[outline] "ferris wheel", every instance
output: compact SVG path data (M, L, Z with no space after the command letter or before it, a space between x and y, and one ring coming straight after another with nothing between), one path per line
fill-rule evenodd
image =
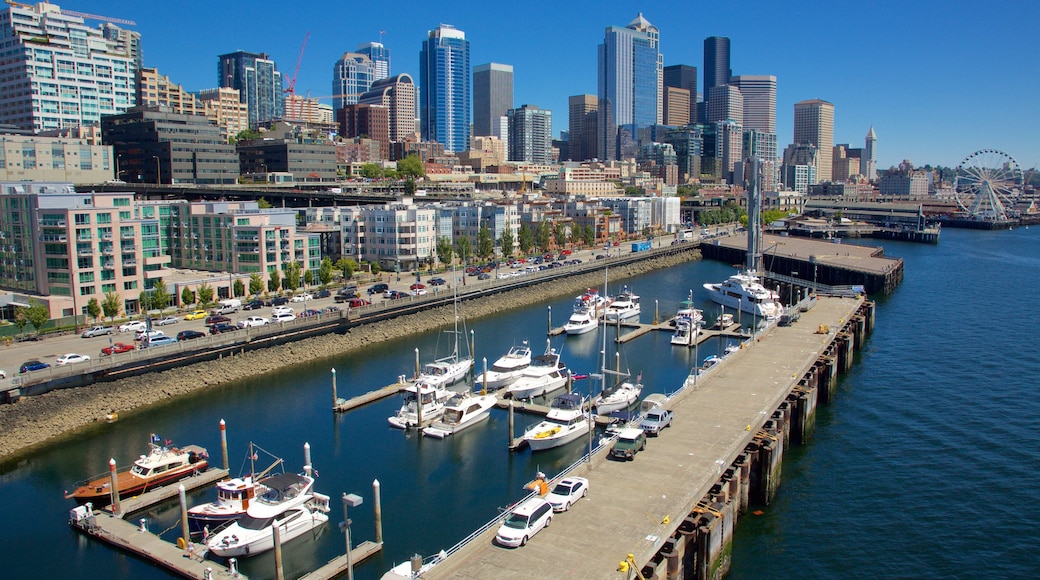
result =
M1020 194L1023 181L1023 173L1017 161L1009 155L997 150L987 149L975 152L964 159L958 166L956 172L956 181L957 201L961 208L973 218L996 221L1004 221L1018 216L1013 207Z

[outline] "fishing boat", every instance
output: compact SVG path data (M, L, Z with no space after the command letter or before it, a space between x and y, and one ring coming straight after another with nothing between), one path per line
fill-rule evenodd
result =
M402 429L416 428L436 420L443 415L446 402L455 394L442 386L436 386L420 380L400 391L405 394L405 399L400 409L393 415L387 418L391 426Z
M608 321L615 322L627 320L633 318L638 318L641 311L639 301L639 297L628 290L626 285L620 294L614 298L606 310L605 317Z
M116 487L121 497L133 496L202 472L208 468L208 454L205 448L194 445L179 447L171 446L172 441L166 440L164 446L159 443L163 441L158 435L152 434L149 453L138 458L128 470L121 470L116 475ZM65 499L74 499L80 504L91 502L95 508L107 506L111 501L111 475L107 473L81 483L70 493L66 492Z
M583 400L580 395L572 393L557 396L553 401L550 409L544 420L528 428L522 437L533 451L539 451L558 447L574 441L590 432L590 417L583 409Z
M566 365L560 361L560 356L551 346L551 342L547 340L547 348L545 354L534 357L530 366L525 370L520 378L506 389L506 395L515 399L526 399L550 393L564 387L567 382L569 375Z
M240 477L226 479L217 483L217 500L191 507L188 511L188 519L191 532L208 534L208 530L215 529L221 525L246 513L247 509L258 493L262 494L264 490L264 483L267 478L277 474L272 472L283 465L282 459L275 457L258 446L251 442L248 457L250 472ZM261 452L275 460L271 465L259 473L255 471L255 462Z
M783 313L783 307L781 303L779 294L764 287L757 276L750 272L734 274L722 283L707 283L703 285L713 301L723 306L736 309L769 320L778 319Z
M479 385L488 390L496 390L510 385L520 378L524 370L531 364L532 355L526 339L520 346L514 346L504 355L495 361L491 367L479 377Z
M441 419L426 427L422 431L425 436L442 439L484 421L490 417L490 409L497 403L497 398L493 395L481 395L469 393L462 393L451 398L445 405Z

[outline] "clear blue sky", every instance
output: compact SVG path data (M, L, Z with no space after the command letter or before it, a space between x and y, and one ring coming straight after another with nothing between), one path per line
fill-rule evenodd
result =
M120 0L70 1L57 3L66 9L134 20L143 38L144 63L192 91L216 86L216 55L240 50L268 53L287 77L292 75L305 33L311 32L297 82L297 94L330 95L332 67L337 58L362 42L382 40L392 53L392 74L407 72L418 78L418 52L428 30L446 22L464 31L471 44L472 65L495 62L514 65L516 106L529 103L553 110L555 135L567 126L567 96L596 92L596 49L608 25L626 25L639 11L660 30L665 65L696 65L701 83L704 37L729 36L733 74L771 74L778 77L777 127L781 148L792 140L793 103L817 97L835 103L835 142L860 147L871 124L878 135L879 167L886 168L908 158L916 164L955 165L977 149L992 148L1010 153L1026 170L1040 163L1037 135L1040 124L1040 54L1035 43L1040 2L994 0L970 3L960 0L828 2L820 0L681 2L566 1L490 2L294 2L268 0L158 3Z

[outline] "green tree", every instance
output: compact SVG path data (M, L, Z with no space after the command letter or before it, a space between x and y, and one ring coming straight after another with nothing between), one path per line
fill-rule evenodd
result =
M592 246L595 242L595 226L590 224L583 226L581 236L583 241L586 246Z
M503 256L507 258L512 256L515 250L515 241L511 228L507 227L503 229L502 235L500 238L500 244Z
M245 296L245 285L241 279L236 279L233 284L233 297L240 297Z
M410 154L403 159L398 161L397 166L397 171L400 176L407 177L417 178L425 176L425 170L422 162L417 154Z
M349 280L358 269L358 264L354 259L343 257L336 263L336 268L340 270L343 279Z
M582 228L580 224L576 221L572 221L570 226L569 239L574 243L582 243Z
M35 300L30 300L30 306L25 309L25 318L31 323L32 323L38 334L43 326L50 318L49 311L45 305Z
M102 312L101 307L97 299L92 297L88 302L87 307L87 312L89 317L97 321L100 316Z
M312 271L308 269L308 270L304 271L303 276L304 285L307 286L313 285L314 279L314 275Z
M285 275L284 284L285 288L293 292L300 287L301 279L301 265L297 262L293 261L285 266L284 271Z
M258 139L262 137L261 133L259 131L252 129L246 129L241 131L232 138L232 142L248 141L249 140Z
M540 252L545 252L548 250L551 238L551 229L548 221L543 220L538 225L535 234L535 242Z
M417 185L415 179L412 177L408 177L404 184L404 193L408 195L413 195L417 189Z
M530 253L534 246L534 235L528 224L526 224L520 227L518 235L518 241L520 250L523 255L531 254Z
M14 324L18 330L19 335L24 331L24 327L28 324L27 307L16 307L15 312Z
M567 241L567 227L561 222L557 222L553 228L553 236L555 243L558 248L561 248L565 246Z
M318 272L318 276L321 286L326 286L331 282L333 275L333 265L330 258L326 257L320 263Z
M360 175L367 179L377 179L383 176L383 171L381 167L374 163L364 163L360 169Z
M436 247L436 251L438 259L442 264L449 265L453 263L453 247L451 241L448 237L442 237L437 240Z
M279 272L275 269L269 272L268 287L269 292L279 292L281 285L281 280Z
M257 272L250 273L249 290L250 294L256 296L264 291L264 283L262 275Z
M114 292L109 292L105 294L104 299L101 304L104 316L108 317L110 321L120 314L122 307L122 300L120 296Z
M638 187L632 186L628 186L624 188L624 192L625 196L642 196L644 193L642 189Z
M482 226L478 231L477 254L483 262L489 260L494 254L494 239L490 230L487 226Z
M151 300L151 308L162 311L170 305L171 300L166 283L161 278L153 282Z
M378 275L382 270L382 269L378 261L370 261L369 264L370 270L373 275Z
M472 254L472 249L469 237L464 235L459 238L455 245L454 251L458 256L461 263L468 264Z
M204 282L199 287L197 293L199 303L202 307L206 307L212 303L214 296L214 289Z
M143 291L139 293L138 301L139 299L139 306L142 312L146 312L152 308L152 297L147 291Z
M257 201L258 209L270 209L274 206L265 198L261 198Z
M185 307L193 303L195 299L194 294L190 288L186 287L182 290L181 297L181 306Z

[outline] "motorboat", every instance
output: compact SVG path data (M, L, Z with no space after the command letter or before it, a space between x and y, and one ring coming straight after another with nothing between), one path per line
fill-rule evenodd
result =
M205 448L194 445L179 447L169 446L172 442L168 440L160 446L161 438L153 433L149 444L150 450L147 455L141 455L128 470L121 470L116 475L116 486L121 497L133 496L202 472L208 468L208 454ZM80 504L91 502L95 508L107 506L111 501L111 475L107 472L80 483L71 493L66 492L65 499L74 499Z
M423 434L430 437L442 439L488 419L490 415L490 409L497 403L497 397L493 395L480 395L469 393L462 393L451 398L445 405L441 419L422 429Z
M246 513L247 509L258 493L262 494L264 490L264 481L275 474L271 472L282 465L282 459L273 456L251 442L248 456L250 471L244 476L222 480L217 483L217 500L191 507L187 513L190 528L192 532L207 534L211 530ZM260 473L254 471L254 462L259 456L260 451L273 458L274 462Z
M708 369L714 366L723 360L717 355L710 355L704 359L702 367L704 369Z
M577 335L586 333L596 329L598 322L596 318L588 311L573 312L568 321L563 327L564 332L569 335Z
M626 285L622 291L610 304L607 308L605 314L606 319L611 322L616 322L638 317L641 311L639 301L639 297L628 290Z
M495 361L490 369L480 375L477 385L488 390L496 390L510 385L520 378L524 370L531 364L532 354L527 341L523 341L522 345L511 347L507 353Z
M442 386L429 384L423 380L419 380L401 390L405 397L404 403L396 413L388 418L390 425L397 428L404 429L416 428L439 419L444 413L446 402L455 394Z
M691 346L695 343L700 327L693 323L689 320L684 318L677 318L675 322L675 328L671 340L671 345L687 346Z
M603 315L611 300L601 295L597 289L589 288L583 293L575 298L573 309L574 312L587 312L594 318L598 318Z
M593 407L597 415L607 415L615 411L627 409L635 404L638 400L643 387L638 377L635 383L629 382L622 382L617 384L613 387L604 391L597 397L593 403Z
M588 413L584 411L582 398L579 394L571 393L557 396L553 401L549 410L544 420L528 428L522 437L533 451L539 451L561 446L571 442L589 433L591 420Z
M718 329L722 330L726 330L734 324L734 319L732 314L724 313L717 317L715 325Z
M723 356L724 357L739 351L743 347L739 343L729 344L729 345L725 347Z
M447 558L447 554L443 549L439 553L424 559L417 555L410 560L397 564L381 576L380 580L417 580L420 578L440 562Z
M545 354L534 357L530 366L525 370L520 378L507 388L507 396L517 399L526 399L546 394L562 388L566 385L569 375L567 368L560 360L560 356L552 347L548 340Z
M703 285L713 301L726 307L737 309L750 314L770 320L778 319L783 313L783 307L781 303L779 294L764 287L752 272L732 274L726 281L717 284L707 283Z
M278 525L280 542L284 544L326 523L330 509L328 496L313 491L314 480L308 467L306 474L280 474L267 479L264 483L264 492L255 498L244 515L226 527L217 531L206 540L206 547L212 553L221 557L253 556L274 548L274 527Z
M688 298L681 303L681 307L677 310L676 317L676 322L682 319L689 320L694 326L701 326L703 323L703 311L693 307L693 291L690 290Z

